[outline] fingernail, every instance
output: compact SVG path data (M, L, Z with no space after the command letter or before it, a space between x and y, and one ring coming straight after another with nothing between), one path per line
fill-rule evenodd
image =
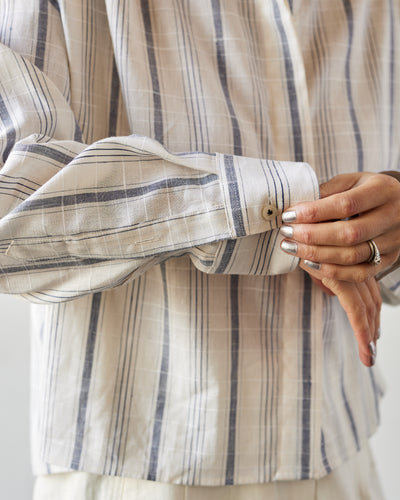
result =
M375 341L371 341L368 346L371 356L374 358L376 357L376 346L374 342Z
M289 238L293 237L294 230L293 229L291 226L287 226L283 225L282 227L281 225L280 231L285 237L289 237Z
M321 264L319 263L308 260L304 260L304 264L309 267L315 270L320 270L321 266Z
M297 252L297 245L295 242L291 242L284 240L283 240L281 244L281 248L285 251L292 254L296 254Z
M284 223L288 223L293 222L296 220L296 212L294 211L287 211L282 213L282 220Z

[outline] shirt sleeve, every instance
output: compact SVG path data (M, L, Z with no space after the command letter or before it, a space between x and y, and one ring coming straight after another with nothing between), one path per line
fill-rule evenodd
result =
M381 293L383 301L388 304L393 305L400 305L400 257L390 268L377 275L377 278L380 283L381 287ZM383 171L379 173L391 176L395 178L400 182L400 171ZM398 163L400 164L400 160Z
M399 268L390 273L380 280L381 288L381 293L383 301L388 304L393 305L400 305L400 270Z
M137 135L107 138L88 145L77 140L77 124L67 101L48 77L28 61L5 46L1 46L0 106L1 128L0 132L2 167L0 173L0 292L21 294L36 302L61 301L116 286L146 271L149 267L166 259L188 253L197 267L206 272L243 274L273 274L287 272L296 267L297 259L280 251L278 230L281 212L291 204L318 197L318 184L312 168L304 163L281 162L227 155L193 152L171 153L155 140Z

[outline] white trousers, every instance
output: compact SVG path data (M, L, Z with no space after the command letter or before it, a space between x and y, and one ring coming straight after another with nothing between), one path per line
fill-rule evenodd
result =
M121 477L103 476L81 472L45 475L36 478L33 500L194 500L377 500L383 500L384 498L369 447L367 445L361 452L327 476L318 480L292 481L282 481L264 484L212 487L201 487L175 485Z

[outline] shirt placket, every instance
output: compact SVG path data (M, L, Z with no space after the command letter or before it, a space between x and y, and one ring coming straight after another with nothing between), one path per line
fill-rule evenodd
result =
M318 467L321 443L321 407L322 352L323 310L322 293L312 286L307 275L303 274L303 300L297 311L293 311L292 304L300 302L292 295L298 293L298 275L289 274L283 278L286 282L282 299L288 312L284 320L280 342L281 355L280 364L280 395L278 407L280 421L285 423L278 428L277 460L273 479L278 480L293 479L294 474L301 480L312 476ZM265 20L272 19L281 42L279 46L280 53L276 59L281 66L280 71L287 89L288 102L284 104L290 108L290 118L285 125L292 128L293 138L293 160L308 162L315 170L315 163L311 115L305 66L296 31L296 27L291 6L287 0L274 0L270 2L263 2L262 8ZM287 157L287 149L278 149L284 143L277 143L276 158ZM293 328L295 322L303 327L298 330Z

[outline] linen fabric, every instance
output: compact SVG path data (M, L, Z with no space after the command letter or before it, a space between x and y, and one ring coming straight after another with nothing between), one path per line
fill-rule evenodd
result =
M68 500L72 498L79 500L93 499L100 500L174 500L335 500L339 499L354 500L383 500L384 496L378 478L376 469L368 445L347 462L326 476L320 479L289 481L279 481L261 484L211 487L175 485L137 479L108 476L99 476L83 472L73 472L40 476L36 479L33 500Z
M400 127L399 2L394 0L246 0L159 0L93 0L43 1L1 0L0 99L2 169L0 173L0 290L20 294L32 302L32 450L34 474L76 471L189 485L227 485L323 477L361 448L378 424L382 383L376 369L368 369L360 364L351 328L337 300L324 295L296 265L298 260L280 251L280 212L299 201L318 197L318 184L341 172L399 169ZM396 302L400 276L394 273L383 280L385 296Z

